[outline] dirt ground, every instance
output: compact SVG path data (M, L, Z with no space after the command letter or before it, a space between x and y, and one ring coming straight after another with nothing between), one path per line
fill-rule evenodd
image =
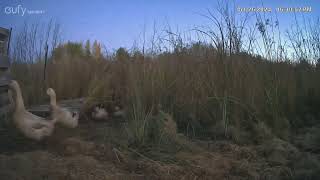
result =
M95 123L81 123L78 129L70 130L58 126L53 136L40 143L36 143L23 138L18 134L12 134L2 138L1 143L0 166L0 179L7 180L75 180L140 179L214 179L221 180L225 179L232 180L250 179L254 180L301 179L314 179L318 178L317 171L319 172L318 161L306 165L292 162L301 162L301 159L307 159L306 154L300 151L294 146L280 139L275 139L262 145L248 146L242 146L226 141L216 141L212 142L204 141L191 141L186 138L182 139L184 145L189 147L173 152L166 152L160 151L143 154L133 149L120 145L126 143L126 137L125 130L121 127L114 127L107 123ZM319 156L316 157L309 153L308 155L311 160L319 160Z

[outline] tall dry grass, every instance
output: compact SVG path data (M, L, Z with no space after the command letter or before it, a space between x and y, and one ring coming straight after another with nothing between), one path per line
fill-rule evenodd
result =
M274 31L279 25L267 19L258 19L256 31L260 32L261 36L265 51L263 58L251 49L259 43L254 41L255 37L244 33L244 26L247 20L237 22L231 17L236 15L222 9L220 13L222 20L210 12L208 18L217 26L218 32L212 29L207 32L200 29L196 30L209 36L212 42L208 43L201 42L195 43L184 42L179 34L169 33L168 41L173 47L163 48L168 51L146 54L144 49L140 51L135 49L132 53L123 48L118 49L112 56L95 55L98 51L91 52L90 45L69 42L54 48L48 60L47 71L47 79L43 80L44 59L41 55L35 62L18 61L13 62L12 70L15 77L21 84L27 104L37 104L46 101L45 88L50 87L55 89L59 98L64 99L83 97L87 97L88 104L101 103L113 103L120 104L129 109L128 120L135 139L138 143L144 144L148 135L148 124L152 123L152 114L156 106L160 103L165 112L172 114L177 124L178 131L183 133L190 137L217 138L230 138L240 143L245 143L255 141L265 133L266 138L269 131L276 136L287 139L296 128L317 123L320 118L319 109L320 103L319 64L310 63L306 58L315 56L317 49L309 56L300 52L296 51L297 60L293 61L288 60L281 42L277 48L271 41L277 41ZM311 28L314 35L309 37L314 40L318 32ZM245 35L249 35L249 45L245 45ZM294 39L295 46L299 45L298 39ZM227 27L222 26L224 22L228 23Z
M262 123L273 131L278 137L289 138L290 128L299 127L302 122L312 121L312 117L319 117L318 109L320 93L320 87L317 81L320 72L316 67L307 63L273 62L265 60L245 54L226 56L223 60L213 49L207 48L208 53L197 52L195 57L193 48L180 52L164 53L154 57L129 55L125 61L119 60L119 54L107 59L98 59L80 54L76 56L65 50L63 57L52 56L48 61L47 81L43 82L42 76L43 66L43 61L32 64L14 64L12 68L16 78L22 85L23 93L28 103L32 104L46 101L46 96L43 92L43 87L54 87L60 99L87 97L92 102L108 102L117 100L121 104L133 111L129 117L133 120L137 139L142 142L145 135L147 121L151 119L150 114L158 104L162 104L163 110L172 114L178 125L178 130L189 136L208 137L215 138L219 136L239 139L239 137L245 138L241 132L254 132L254 128ZM221 134L217 133L217 127L223 130Z

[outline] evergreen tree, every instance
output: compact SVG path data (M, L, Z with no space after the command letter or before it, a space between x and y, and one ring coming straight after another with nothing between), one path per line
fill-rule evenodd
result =
M128 61L130 56L129 55L129 54L125 48L120 47L116 52L116 58L117 60L122 62L127 61Z
M87 56L91 56L91 51L90 40L87 40L85 46L85 55Z

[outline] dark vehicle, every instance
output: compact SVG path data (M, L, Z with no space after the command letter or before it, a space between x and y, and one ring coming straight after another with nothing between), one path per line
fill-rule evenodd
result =
M10 60L8 56L9 54L9 49L11 34L11 29L7 29L0 27L0 119L2 119L6 118L6 117L10 111L10 104L8 96L8 86L10 82L11 78L10 71Z

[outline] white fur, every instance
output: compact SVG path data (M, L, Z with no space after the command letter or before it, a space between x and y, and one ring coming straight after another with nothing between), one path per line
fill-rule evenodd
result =
M97 106L93 109L95 110L92 112L92 117L96 120L107 120L108 118L108 112L103 108L101 108Z
M10 89L9 97L11 102L15 107L14 106L13 120L16 127L27 137L31 139L39 141L43 139L45 137L49 136L53 133L56 120L48 120L41 117L35 115L27 111L26 111L19 84L15 81L10 82L10 88L14 91L15 95L15 98L12 97L12 93Z
M59 123L65 127L70 128L74 128L78 126L78 121L79 117L78 112L74 117L73 115L70 111L65 108L60 107L56 102L56 95L55 91L51 88L47 88L47 93L50 97L50 102L51 114L53 118L57 119L57 123Z

